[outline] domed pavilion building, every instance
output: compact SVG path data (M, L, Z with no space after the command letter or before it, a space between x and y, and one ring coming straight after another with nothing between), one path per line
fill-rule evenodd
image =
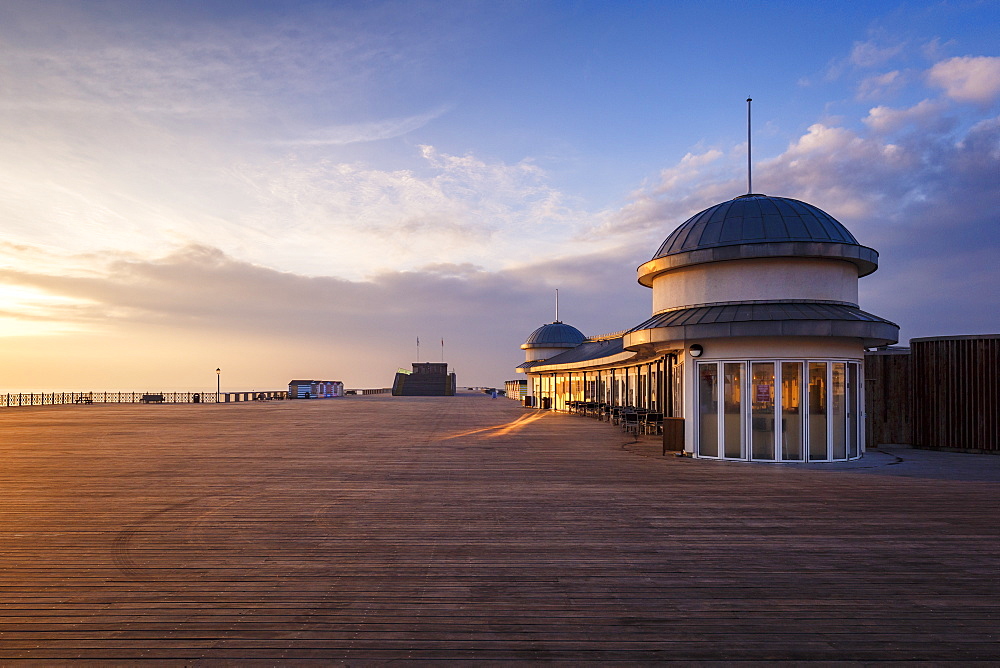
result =
M560 322L538 328L523 346L527 360L517 369L527 373L534 406L563 410L579 401L606 411L627 406L662 415L670 424L684 426L676 447L700 458L785 462L838 461L860 458L865 450L863 416L863 366L865 349L897 342L898 325L859 309L857 280L877 270L878 252L860 244L842 224L819 208L795 199L749 194L710 207L687 220L669 235L650 260L638 267L638 283L652 289L652 317L620 334L578 340L546 328L561 327L580 335L579 331Z

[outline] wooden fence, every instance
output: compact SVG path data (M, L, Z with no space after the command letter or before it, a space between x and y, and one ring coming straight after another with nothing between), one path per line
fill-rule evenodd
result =
M920 338L911 340L913 403L913 445L918 447L979 452L1000 452L1000 335Z
M911 360L909 348L899 348L865 353L864 367L865 381L866 443L871 447L892 444L913 444L912 407Z
M910 348L870 352L865 355L866 408L867 443L872 446L897 443L932 449L1000 453L1000 335L912 338Z

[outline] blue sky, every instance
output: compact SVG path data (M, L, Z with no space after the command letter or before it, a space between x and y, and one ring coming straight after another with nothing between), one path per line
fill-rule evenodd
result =
M591 335L624 329L649 317L650 293L635 283L635 270L673 229L696 211L746 192L746 96L754 97L754 191L806 200L828 211L882 255L880 271L862 281L861 307L900 323L903 337L1000 332L996 287L1000 166L1000 2L825 3L821 2L40 2L0 2L0 118L6 130L0 140L0 356L7 389L207 387L219 365L234 389L267 389L302 376L343 379L349 386L385 386L395 368L413 362L415 338L445 344L462 384L496 384L510 377L521 356L518 346L535 327L552 319L552 292L562 289L561 317Z

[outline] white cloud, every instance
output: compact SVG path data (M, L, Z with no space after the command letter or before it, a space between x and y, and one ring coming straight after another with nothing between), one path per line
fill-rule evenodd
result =
M1000 94L1000 57L966 56L953 58L935 64L927 73L927 79L933 85L944 89L947 96L957 101L975 103L985 105L992 104Z
M822 208L845 224L861 242L881 252L880 271L862 281L862 306L901 324L905 337L1000 330L1000 303L995 286L1000 284L1000 228L995 224L1000 198L996 177L1000 170L1000 117L983 119L971 125L953 119L954 107L941 100L928 99L903 110L882 106L871 109L857 130L843 124L814 123L779 155L755 164L754 191L804 200ZM692 164L691 155L663 172L665 178L635 193L627 206L609 217L604 232L613 235L644 235L650 251L692 213L743 193L741 180L731 177L741 171L735 153L714 173L701 173L691 182L675 176L688 167L697 173L702 165Z
M308 162L291 155L272 165L247 165L239 173L258 202L243 220L243 226L268 239L265 248L241 247L239 255L263 264L307 273L359 277L379 271L412 269L435 263L452 262L457 258L495 270L551 253L549 245L572 246L571 238L590 221L591 215L570 207L565 196L547 183L545 172L528 160L513 164L485 161L470 154L459 156L441 153L431 146L421 146L422 166L417 169L384 170L358 163Z
M855 42L848 60L855 66L865 68L877 67L900 55L905 48L905 44L897 44L885 46L880 45L873 40L865 42Z
M910 125L926 126L940 122L942 113L945 108L942 102L926 99L907 109L895 109L885 106L880 106L870 109L867 117L861 120L874 131L884 135L897 131L905 126Z

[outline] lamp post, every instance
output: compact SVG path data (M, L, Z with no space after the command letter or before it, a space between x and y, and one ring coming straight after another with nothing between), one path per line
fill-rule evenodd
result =
M216 371L217 375L217 384L216 403L219 403L220 398L221 380L221 369L217 367Z

